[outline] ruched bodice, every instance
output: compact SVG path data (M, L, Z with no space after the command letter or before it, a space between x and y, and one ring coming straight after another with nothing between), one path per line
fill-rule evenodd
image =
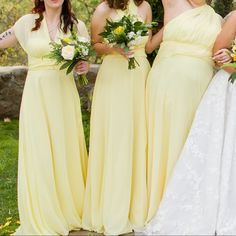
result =
M163 42L161 45L158 56L158 59L169 57L176 55L182 55L194 57L206 60L207 61L212 62L211 58L213 45L216 38L221 28L220 16L217 15L211 7L207 5L203 5L203 6L189 10L181 14L166 24L164 29Z

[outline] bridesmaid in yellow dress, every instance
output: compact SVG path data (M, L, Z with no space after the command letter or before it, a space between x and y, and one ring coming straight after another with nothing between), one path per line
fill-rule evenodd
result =
M147 111L148 133L148 214L147 222L150 221L156 213L167 183L187 137L197 107L213 75L212 49L216 38L221 29L221 20L211 7L206 4L204 0L163 0L165 15L165 24L163 34L163 40L157 57L149 74L147 85Z
M35 0L33 14L25 15L17 21L14 27L0 35L0 49L5 48L19 42L28 55L29 69L23 94L20 117L19 157L18 180L18 203L21 226L17 230L16 235L67 235L71 229L80 229L81 221L85 188L87 156L81 117L80 102L75 83L72 74L67 76L65 71L60 71L55 62L44 58L50 51L49 43L65 35L69 35L71 25L77 21L71 11L70 0ZM84 22L78 21L78 33L85 37L89 37ZM86 73L88 69L88 62L80 62L75 69L80 73Z
M145 111L145 88L146 80L150 67L145 52L145 45L149 36L144 37L141 44L134 49L134 53L139 65L133 70L128 70L128 59L123 50L105 45L98 34L103 31L107 19L119 19L126 14L132 14L137 16L143 21L150 21L151 15L151 9L148 3L142 0L108 0L101 3L97 8L93 16L92 23L92 38L96 51L104 56L103 61L98 74L94 93L92 109L90 143L90 149L87 181L83 219L83 228L88 230L111 235L116 235L129 232L134 228L139 228L143 226L145 222L147 214L146 164L146 143L147 139L146 134Z

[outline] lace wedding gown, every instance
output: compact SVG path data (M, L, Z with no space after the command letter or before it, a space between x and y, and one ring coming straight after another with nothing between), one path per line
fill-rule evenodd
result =
M236 84L232 84L228 82L229 74L222 69L216 74L199 107L188 138L178 162L168 185L159 209L156 216L144 229L142 234L153 235L216 235L236 235Z

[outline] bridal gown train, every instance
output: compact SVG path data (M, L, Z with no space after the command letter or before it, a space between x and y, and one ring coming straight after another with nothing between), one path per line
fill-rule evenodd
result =
M143 232L148 235L215 235L236 235L236 84L232 84L228 82L229 74L222 70L216 74L199 107L188 138L165 193L156 216L145 228Z

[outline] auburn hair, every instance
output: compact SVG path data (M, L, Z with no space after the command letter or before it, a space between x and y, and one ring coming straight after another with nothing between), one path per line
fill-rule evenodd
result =
M127 8L129 1L133 1L131 0L106 0L106 1L108 4L110 8L117 9L125 10ZM138 6L142 4L144 0L133 0L136 5Z
M67 34L68 30L72 31L73 25L74 23L78 23L78 22L73 12L72 13L72 8L70 0L64 0L60 17L60 27L63 32ZM37 31L41 26L42 21L44 17L43 13L45 12L45 6L44 1L40 0L34 0L34 8L32 9L32 13L34 14L38 14L39 16L39 17L35 19L35 25L32 29L32 31Z

